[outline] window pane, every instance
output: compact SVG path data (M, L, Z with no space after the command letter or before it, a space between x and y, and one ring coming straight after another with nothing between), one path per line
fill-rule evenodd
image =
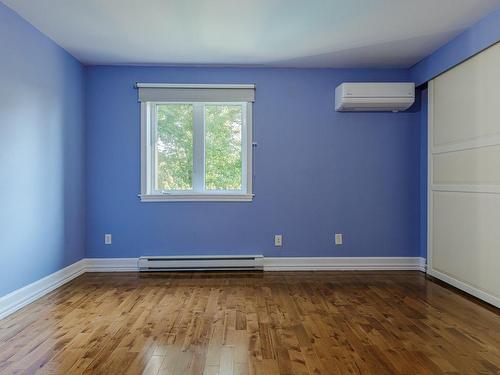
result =
M241 190L242 184L242 161L241 157L242 143L242 105L205 105L205 188L208 190Z
M193 106L185 104L162 104L156 106L157 126L155 148L155 167L156 171L155 190L192 190L193 162Z

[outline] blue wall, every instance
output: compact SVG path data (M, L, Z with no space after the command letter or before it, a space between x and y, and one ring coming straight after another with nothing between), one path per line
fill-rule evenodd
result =
M0 257L2 261L2 270L0 274L0 296L39 279L84 257L84 170L83 166L84 138L83 116L84 102L84 72L80 63L4 5L0 4L0 237Z
M87 257L133 257L143 255L222 253L262 253L267 256L419 256L419 110L402 113L338 113L334 111L334 88L343 81L395 81L408 80L408 70L319 70L132 67L89 67L87 71L86 129ZM257 85L254 119L255 140L259 145L255 153L254 201L250 203L179 202L157 203L140 203L137 196L140 190L140 109L134 84L138 82L252 83ZM284 233L284 246L280 249L273 246L274 233ZM334 246L334 232L344 232L344 246ZM113 233L113 245L103 245L104 233Z
M475 24L448 43L440 48L436 51L413 66L410 70L411 78L417 85L421 85L447 70L496 43L500 40L500 7L496 11L490 14Z
M420 256L426 258L427 258L427 194L428 164L427 156L428 140L428 128L427 124L428 120L428 96L427 85L424 85L416 90L421 101L420 108L420 155L419 178L420 215Z
M426 218L427 92L425 86L418 90L420 101L406 113L335 113L333 106L333 87L344 81L414 81L421 84L500 40L500 8L409 70L327 70L125 67L82 67L80 63L4 5L0 5L0 222L0 254L6 266L0 276L0 296L54 272L84 257L129 257L149 254L260 253L271 256L426 256ZM254 107L255 139L259 144L255 154L254 203L140 203L136 197L140 186L140 160L139 106L133 85L137 82L257 83L257 100ZM334 232L344 232L345 244L337 248L333 243ZM284 247L273 247L274 233L284 233ZM113 245L103 245L103 233L113 233Z

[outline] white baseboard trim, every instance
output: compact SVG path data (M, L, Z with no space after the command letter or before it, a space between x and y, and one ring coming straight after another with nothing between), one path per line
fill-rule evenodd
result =
M80 275L86 271L86 263L85 258L68 266L45 277L10 293L4 296L0 297L0 319L5 317L45 295Z
M425 272L426 268L426 262L425 258L415 257L278 257L272 258L264 258L264 271L309 271L332 270L416 270Z
M484 301L500 309L500 298L499 298L465 283L454 278L448 275L432 269L428 269L428 274L453 286L463 291Z
M86 258L86 272L134 272L139 270L138 265L138 258Z
M138 272L138 258L87 258L79 261L20 289L14 291L0 298L0 319L5 317L86 272ZM425 272L425 259L416 257L348 257L269 257L264 259L264 271L311 271L334 270L416 270Z
M310 271L333 270L416 270L426 272L426 262L425 258L415 257L264 257L263 261L264 271ZM138 271L138 258L88 258L86 272L121 272Z

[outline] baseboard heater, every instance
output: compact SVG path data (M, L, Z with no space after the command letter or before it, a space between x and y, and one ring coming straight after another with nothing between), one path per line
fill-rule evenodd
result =
M234 256L143 256L138 259L138 266L140 271L190 271L213 270L263 270L263 255L236 255Z

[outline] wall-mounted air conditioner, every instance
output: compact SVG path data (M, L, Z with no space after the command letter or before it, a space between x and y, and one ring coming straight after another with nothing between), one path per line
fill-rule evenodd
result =
M336 88L335 93L335 107L336 111L388 111L397 112L406 110L415 102L415 83L399 82L396 83L343 83Z

